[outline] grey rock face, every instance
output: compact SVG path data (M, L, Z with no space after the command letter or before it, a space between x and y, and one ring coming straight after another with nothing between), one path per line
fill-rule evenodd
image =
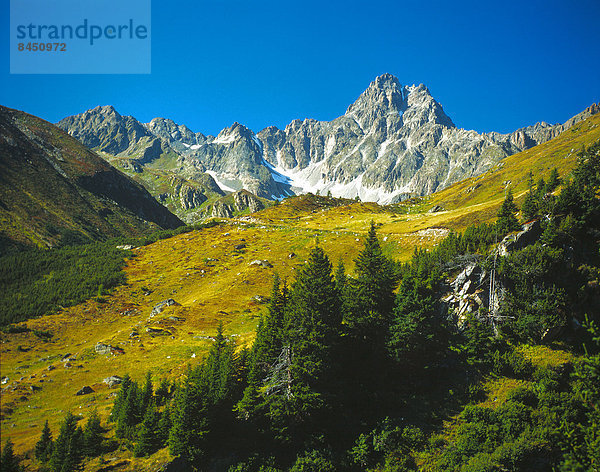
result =
M81 114L68 117L60 121L57 125L88 147L100 151L115 155L129 156L136 157L139 163L147 163L159 157L163 150L163 145L160 139L147 130L141 123L131 116L122 116L111 106L99 106Z
M253 194L244 190L237 191L233 194L235 209L240 212L249 209L251 213L259 211L265 208L264 204Z
M348 109L344 115L330 122L320 122L313 120L293 121L283 131L273 127L267 128L257 134L263 145L264 159L288 178L294 191L317 191L350 198L360 195L361 199L388 203L403 199L409 195L425 195L441 189L459 180L483 173L504 157L526 149L556 136L564 129L563 125L549 125L542 123L507 134L492 133L482 134L457 128L424 86L404 86L392 75L384 74L371 83L369 87ZM570 120L570 124L590 115L596 109L592 107L580 117Z
M352 198L358 195L362 200L392 203L414 195L425 195L442 189L460 180L483 173L503 158L554 138L574 124L600 111L599 105L593 105L564 124L552 125L542 122L508 134L475 132L457 128L424 85L403 86L397 78L389 74L383 74L375 79L342 116L328 122L311 119L294 120L283 130L270 126L256 134L238 122L224 129L215 137L193 132L185 126L163 118L156 118L144 126L131 117L122 117L111 107L102 107L62 120L59 125L91 147L133 157L137 163L149 163L157 153L171 150L179 155L177 172L186 179L208 171L223 191L247 190L261 197L272 199L281 198L294 193L331 192L333 196ZM214 216L226 216L229 212L224 204L213 208Z

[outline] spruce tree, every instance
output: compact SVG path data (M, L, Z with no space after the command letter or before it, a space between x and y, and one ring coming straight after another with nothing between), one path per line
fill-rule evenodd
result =
M141 393L137 383L138 382L132 381L130 386L127 391L127 395L120 408L119 415L117 419L116 436L122 438L132 439L135 432L134 427L142 420L140 411L141 403Z
M112 422L117 422L121 411L124 405L130 388L132 384L132 380L127 373L122 380L121 384L112 408L111 413L109 417Z
M255 340L250 353L248 380L248 384L244 391L242 398L236 407L236 410L242 418L248 419L255 414L262 400L259 390L262 386L265 377L282 350L285 335L284 330L284 320L289 298L287 287L285 283L281 283L279 276L275 274L267 313L260 320L256 332Z
M170 405L166 405L161 414L158 425L158 432L159 438L161 442L161 446L165 445L169 437L169 432L172 426L171 415L171 410Z
M23 469L19 466L19 462L15 455L14 456L13 443L9 437L6 441L0 457L0 470L3 472L19 472Z
M160 416L153 401L151 402L147 407L145 416L137 432L136 439L136 443L133 451L135 457L145 456L153 453L159 449L161 445L161 440L159 426Z
M54 444L52 455L49 462L50 469L54 472L71 472L77 469L82 459L82 430L77 425L78 418L68 411L61 426L59 434Z
M551 170L551 172L549 176L548 182L546 185L546 191L548 192L552 192L559 186L561 182L559 176L557 168L556 167Z
M352 280L350 303L350 312L347 317L346 322L355 332L360 337L373 341L381 341L388 328L392 311L394 306L394 292L397 282L392 261L383 254L376 232L376 225L372 222L364 244L364 248L359 254L355 261L356 280Z
M153 387L151 379L151 373L149 370L146 374L144 385L141 392L140 399L140 404L139 413L140 419L144 417L146 410L152 398L153 394Z
M294 282L290 296L290 307L287 311L286 326L287 337L293 351L293 356L297 358L296 366L301 377L305 375L309 378L319 377L319 371L326 369L329 360L328 355L339 334L341 324L340 301L339 296L333 276L331 263L321 247L316 246L309 255L307 263L303 266Z
M38 461L45 463L49 460L52 452L53 443L51 429L50 431L48 420L46 420L40 439L36 444L35 449L35 456Z
M286 336L280 359L280 364L271 373L271 383L267 385L267 390L272 392L269 398L269 415L272 427L281 441L288 441L292 438L300 438L317 428L321 428L326 424L321 415L325 413L325 397L336 376L335 367L336 357L334 349L339 342L341 326L340 301L332 272L332 265L321 247L317 246L310 252L307 262L299 272L290 292L289 308L286 312L285 328Z
M166 402L170 395L169 390L170 392L170 381L166 378L162 378L156 390L155 395L156 399L156 403L158 406L162 405Z
M533 219L537 216L538 210L538 205L537 200L534 193L530 190L526 195L522 205L521 211L523 220L525 222L529 221Z
M505 234L519 229L520 225L515 215L519 211L514 201L512 191L513 190L509 189L503 203L500 208L497 214L498 218L497 224L498 230L500 234Z
M96 410L93 410L83 430L83 452L86 457L94 457L102 453L103 433L104 431L102 427L100 418Z
M203 392L200 387L202 372L200 366L193 369L189 368L186 377L178 386L174 396L171 417L172 424L169 435L168 444L172 455L181 456L193 462L198 462L204 457L206 436L209 431Z

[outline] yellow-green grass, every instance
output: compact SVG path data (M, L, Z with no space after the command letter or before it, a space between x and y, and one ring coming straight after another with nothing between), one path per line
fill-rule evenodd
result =
M519 195L526 191L528 187L527 182L530 170L533 174L534 182L541 177L547 178L551 170L556 167L561 177L567 174L575 167L578 152L585 146L589 146L600 139L600 113L575 125L552 140L501 160L495 167L480 176L464 180L442 191L435 194L428 200L431 205L439 205L448 210L462 208L468 208L476 204L497 205L504 197L505 189L510 187L515 195Z
M188 365L200 362L209 348L218 323L224 322L226 335L234 335L239 346L252 342L255 328L265 305L254 296L269 297L274 271L290 282L315 242L315 232L243 226L230 224L184 234L134 250L135 255L127 264L127 285L117 288L102 302L94 300L27 322L30 329L50 331L53 335L50 342L43 343L33 333L3 334L1 374L10 378L9 385L24 376L17 391L4 391L1 402L3 411L2 435L13 439L17 452L29 451L38 439L44 420L48 419L55 432L67 410L87 416L92 408L97 408L103 418L107 418L107 409L112 402L111 391L101 381L108 376L128 374L141 381L146 371L151 370L156 380L164 376L174 378L182 374ZM361 247L352 234L331 235L319 239L334 262L341 258L349 265ZM98 341L125 349L124 355L100 355L93 350ZM161 313L150 319L152 308L159 302L172 297L181 305L167 306ZM164 329L171 334L153 337L145 331L147 327ZM86 385L91 386L96 393L84 396L75 396L76 391ZM272 269L249 265L256 259L270 261ZM76 358L67 369L60 360L68 352ZM28 388L33 384L43 388L33 393ZM129 338L133 329L139 331L139 337ZM241 244L247 245L242 251L234 248ZM185 321L169 320L172 315ZM49 364L57 368L47 371Z

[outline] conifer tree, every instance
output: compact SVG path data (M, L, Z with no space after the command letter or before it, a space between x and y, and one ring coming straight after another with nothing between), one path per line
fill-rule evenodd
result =
M341 325L340 302L332 272L332 265L321 247L317 246L310 253L307 262L299 272L290 292L289 308L286 312L285 328L286 334L279 373L274 370L271 376L275 385L267 385L272 394L269 399L269 414L271 425L279 439L286 441L293 437L299 438L313 430L310 425L321 428L324 422L318 418L325 412L324 395L335 376L335 361L334 348L338 342Z
M24 469L20 468L19 462L15 455L14 456L13 443L9 437L6 441L0 457L0 470L3 472L19 472Z
M500 233L505 234L519 229L520 225L515 215L518 210L513 198L512 190L510 188L507 193L504 201L499 210L497 215L498 217L497 226Z
M157 388L155 393L156 401L157 406L163 405L167 400L169 398L170 384L169 380L166 378L162 378Z
M103 427L102 429L100 418L96 410L93 410L83 430L83 452L85 456L94 457L98 455L102 452L103 434Z
M244 391L243 396L236 408L239 414L246 419L255 416L256 410L261 402L259 390L270 368L279 355L283 346L284 338L284 319L289 297L286 284L281 282L279 276L275 273L267 313L261 319L257 328L255 340L250 355L250 362L248 376L248 384Z
M298 276L293 285L290 297L290 307L287 313L285 330L296 361L297 373L302 377L312 378L319 375L319 370L327 368L328 354L338 335L341 322L340 304L339 295L333 277L331 263L321 247L316 246L309 255L308 261L299 272Z
M178 386L173 401L173 407L171 411L171 420L172 424L169 434L168 445L172 455L181 456L193 462L199 462L204 454L205 438L208 433L208 425L205 406L201 389L201 367L189 368L185 378Z
M140 405L139 411L139 415L142 419L153 395L153 387L151 379L151 373L149 370L146 374L144 385L141 392Z
M372 222L364 244L364 248L359 254L355 261L356 278L351 288L353 295L350 300L350 312L347 317L346 321L350 327L358 333L360 337L380 341L387 331L395 300L394 292L397 282L392 261L383 254L376 232L376 225Z
M526 195L522 205L521 211L524 222L530 221L536 217L538 212L538 205L537 200L534 193L530 190Z
M121 406L117 420L116 435L122 438L132 439L135 433L134 428L142 419L140 410L141 404L141 393L137 383L138 382L132 381L130 386L127 391L127 395Z
M71 472L77 469L82 459L82 430L77 425L78 418L68 411L61 426L59 434L54 444L52 455L49 462L50 469L54 472Z
M145 416L137 432L136 439L136 443L133 451L135 457L145 456L151 454L160 448L161 444L160 430L159 427L160 417L153 400L147 407Z
M170 405L166 405L161 414L158 425L158 435L162 445L166 444L169 437L169 432L172 426L171 415L171 410Z
M130 376L127 373L122 380L121 384L112 408L111 413L109 417L111 421L115 422L118 421L119 416L127 398L128 393L132 383Z
M53 443L51 429L50 431L48 420L46 420L40 439L36 444L35 449L35 455L36 459L45 464L50 458L52 451Z
M548 182L546 185L546 192L552 192L559 186L561 182L559 176L557 168L556 167L551 170L551 171Z

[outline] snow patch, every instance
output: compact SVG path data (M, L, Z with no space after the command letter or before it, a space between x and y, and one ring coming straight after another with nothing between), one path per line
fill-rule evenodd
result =
M330 135L327 139L326 145L325 148L325 158L327 158L332 154L336 144L336 139L334 135Z
M253 135L252 138L252 140L256 143L258 147L262 150L263 148L262 142L255 136L257 135Z
M221 189L222 190L228 192L235 192L236 190L222 182L217 175L217 173L213 171L206 171L206 173L210 175Z
M231 135L219 136L212 141L212 144L230 144L234 142L237 138L234 134L229 134Z

